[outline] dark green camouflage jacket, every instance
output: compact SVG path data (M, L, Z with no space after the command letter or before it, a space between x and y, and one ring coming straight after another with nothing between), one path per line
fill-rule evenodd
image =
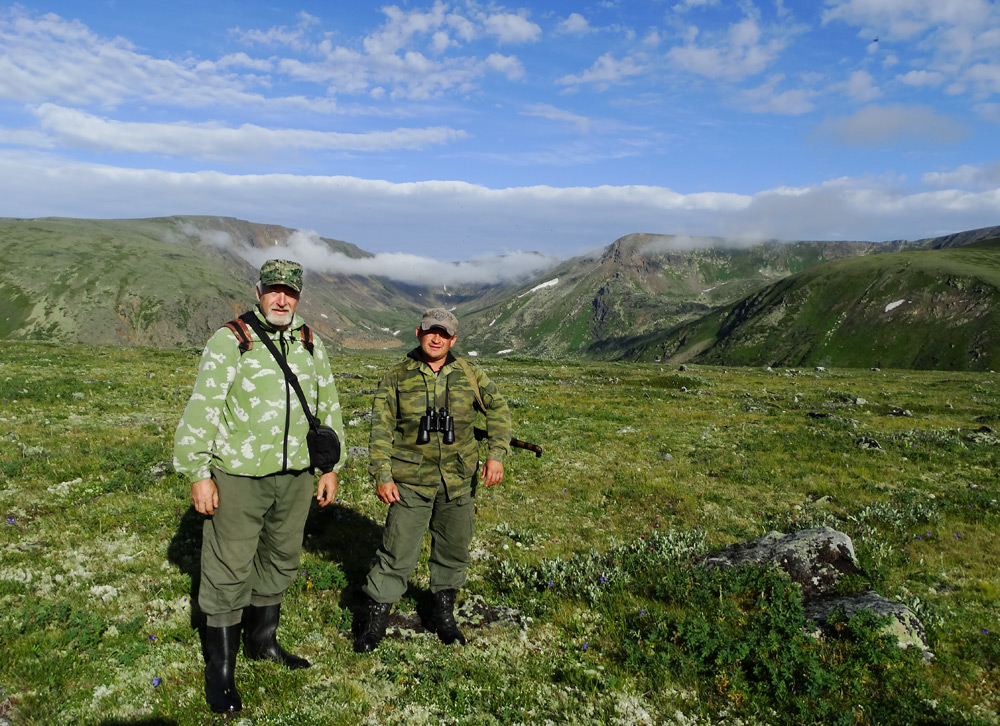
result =
M449 498L458 497L470 491L479 466L479 444L473 435L477 412L475 395L468 377L453 355L449 354L437 376L424 361L419 347L409 352L405 360L392 367L383 378L375 395L372 412L372 425L369 444L370 460L369 470L378 485L390 482L407 486L425 496L434 496L443 480ZM476 364L471 364L471 369L485 407L488 451L487 458L502 462L510 452L511 418L507 404L495 385ZM448 445L442 443L442 433L431 432L429 444L417 445L418 422L429 404L437 410L446 405L454 421L455 443Z

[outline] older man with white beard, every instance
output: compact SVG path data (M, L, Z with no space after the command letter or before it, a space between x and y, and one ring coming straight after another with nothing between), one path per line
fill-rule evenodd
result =
M257 309L220 327L205 346L193 392L175 434L174 469L192 481L192 505L205 516L198 604L206 619L204 638L206 700L213 711L233 713L243 709L234 674L242 627L245 653L250 659L271 659L291 669L310 667L308 661L285 651L275 640L282 598L298 571L305 523L314 489L321 507L335 500L339 464L315 479L307 443L309 423L297 394L261 336L266 335L296 376L311 411L324 425L332 427L343 442L343 421L331 366L323 344L295 313L302 288L302 266L288 260L269 260L262 266L256 288Z

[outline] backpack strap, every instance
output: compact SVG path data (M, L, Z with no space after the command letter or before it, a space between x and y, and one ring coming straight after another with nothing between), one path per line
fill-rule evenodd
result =
M240 317L229 321L222 326L231 330L238 340L240 353L242 355L252 349L253 341L247 323Z
M307 324L303 324L300 330L301 331L302 343L306 350L312 355L314 350L313 334L311 329Z
M461 357L457 357L456 361L462 369L468 380L473 390L474 395L480 411L485 414L486 409L482 399L479 386L472 372L471 367L467 360Z
M241 355L251 350L253 346L253 340L250 331L249 318L255 318L255 313L251 310L243 314L239 317L229 321L222 326L230 329L234 334L239 342L239 349ZM315 347L313 333L311 329L308 325L303 324L300 330L300 334L303 346L312 356Z

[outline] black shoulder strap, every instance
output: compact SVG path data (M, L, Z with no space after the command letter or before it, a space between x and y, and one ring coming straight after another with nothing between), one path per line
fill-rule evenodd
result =
M281 368L287 381L292 387L300 401L307 419L311 425L319 425L319 420L312 414L296 375L291 370L284 356L279 351L265 331L254 313L251 311L240 317L257 333Z

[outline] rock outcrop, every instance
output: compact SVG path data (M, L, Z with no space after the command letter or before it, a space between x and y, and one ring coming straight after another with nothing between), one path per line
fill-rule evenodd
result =
M901 648L917 647L922 650L926 659L932 658L922 623L907 606L890 600L874 591L838 595L836 588L842 576L860 572L852 540L848 535L828 527L817 527L786 535L773 531L757 539L730 545L720 550L700 556L696 561L706 567L732 568L775 565L801 586L806 616L824 632L830 615L839 610L848 618L860 610L869 610L879 615L889 616L890 621L882 630L895 637Z

